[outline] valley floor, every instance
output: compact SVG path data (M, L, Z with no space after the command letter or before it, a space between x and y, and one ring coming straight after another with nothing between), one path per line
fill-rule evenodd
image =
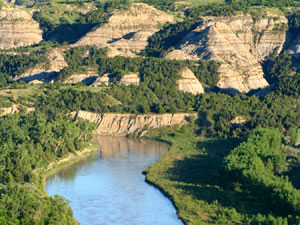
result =
M160 160L145 171L146 175L146 180L161 190L167 196L172 200L178 211L178 216L187 224L195 225L198 224L267 224L258 222L260 217L265 218L271 215L275 218L281 220L278 215L274 215L269 207L254 195L242 189L242 185L238 183L230 184L226 180L223 175L224 162L223 161L224 157L228 155L230 151L239 145L244 140L238 139L204 139L193 134L190 127L185 127L175 131L170 129L166 129L152 133L149 137L170 143L171 145L170 149ZM279 224L274 220L273 224Z

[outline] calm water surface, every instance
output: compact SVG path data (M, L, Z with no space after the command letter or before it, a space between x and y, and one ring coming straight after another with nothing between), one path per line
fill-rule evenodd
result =
M97 141L100 147L99 150L83 160L59 171L47 179L46 186L46 192L53 197L56 193L70 200L70 205L74 212L75 217L82 225L182 225L183 223L177 218L176 211L171 202L152 186L144 182L145 178L141 172L155 162L169 148L166 144L150 141L122 138L124 137L104 137L98 136Z

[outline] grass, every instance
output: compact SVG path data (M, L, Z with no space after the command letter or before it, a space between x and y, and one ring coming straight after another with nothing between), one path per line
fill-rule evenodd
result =
M6 99L6 103L11 105L14 104L21 104L30 107L34 104L35 100L35 96L38 96L42 94L44 89L39 85L34 86L26 85L26 86L18 88L19 89L0 89L0 97L4 98Z
M6 89L0 90L0 95L3 96L8 97L15 100L19 98L20 97L30 97L36 94L41 94L42 92L42 90L39 85L35 85L37 86L27 86L23 88L17 89Z
M147 181L159 188L172 200L178 210L178 215L187 224L195 225L200 224L246 224L248 219L258 214L267 215L271 213L271 210L254 196L244 191L238 183L234 184L228 184L224 179L222 166L224 157L229 154L230 150L236 147L242 140L236 139L205 139L198 136L194 135L191 127L183 127L185 128L170 129L172 128L162 129L150 133L149 137L171 143L170 151L165 154L160 160L145 171Z
M20 86L19 88L13 89L0 89L0 107L8 107L12 105L13 104L19 104L24 105L29 107L33 107L32 106L36 100L36 96L38 96L43 95L45 90L47 90L42 86L44 85L25 85L24 87ZM67 85L59 85L59 89L62 90L88 91L96 93L101 92L108 88L109 87L97 87L82 85L71 85L65 84ZM109 105L119 105L122 103L110 95L106 94L105 95L106 99Z

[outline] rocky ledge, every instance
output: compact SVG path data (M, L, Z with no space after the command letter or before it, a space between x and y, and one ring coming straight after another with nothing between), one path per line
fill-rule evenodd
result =
M86 45L102 47L109 47L110 50L108 54L112 57L117 55L134 56L147 46L148 42L146 40L159 30L161 26L168 22L172 23L175 21L173 17L162 11L157 10L153 7L143 3L133 3L126 9L116 11L109 19L108 23L90 32L75 44L78 45Z
M180 42L176 47L165 55L166 58L184 60L188 59L197 61L207 59L218 61L222 63L219 70L220 74L220 80L218 84L219 88L227 89L232 92L247 92L252 89L262 88L268 86L267 82L264 78L261 64L260 63L263 59L271 54L276 50L280 52L286 40L286 30L288 21L285 17L275 18L263 18L255 20L249 16L240 16L232 18L214 17L207 17L193 30L188 33Z
M96 124L98 126L94 132L99 135L125 136L131 135L142 136L146 134L149 129L153 129L162 127L166 126L179 125L186 124L190 116L196 117L198 115L195 113L191 114L187 113L165 114L142 114L138 115L134 114L125 114L99 113L95 113L83 111L76 112L72 112L71 114L75 119L80 118L85 119Z

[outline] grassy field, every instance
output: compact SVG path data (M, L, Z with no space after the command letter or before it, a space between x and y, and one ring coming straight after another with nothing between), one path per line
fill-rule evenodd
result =
M0 107L8 107L12 105L13 104L21 104L27 106L33 106L34 102L36 101L36 97L40 95L44 95L44 91L47 89L42 85L23 85L24 87L20 86L19 88L13 89L15 88L7 89L0 89ZM62 90L69 90L84 91L88 91L96 93L99 93L103 91L109 87L97 87L81 85L71 85L65 84L67 85L59 85L57 90L55 91ZM113 97L107 94L106 95L106 96L108 104L113 105L118 105L122 103L120 102Z
M191 127L184 127L176 130L170 129L157 130L149 135L152 138L165 141L172 144L170 150L155 164L146 171L146 178L148 182L153 184L162 190L174 203L178 210L178 215L187 224L195 225L204 224L248 224L247 220L258 214L267 215L271 213L270 209L258 200L252 195L242 190L240 184L227 184L222 174L223 158L243 140L236 139L214 139L208 140L194 135Z

